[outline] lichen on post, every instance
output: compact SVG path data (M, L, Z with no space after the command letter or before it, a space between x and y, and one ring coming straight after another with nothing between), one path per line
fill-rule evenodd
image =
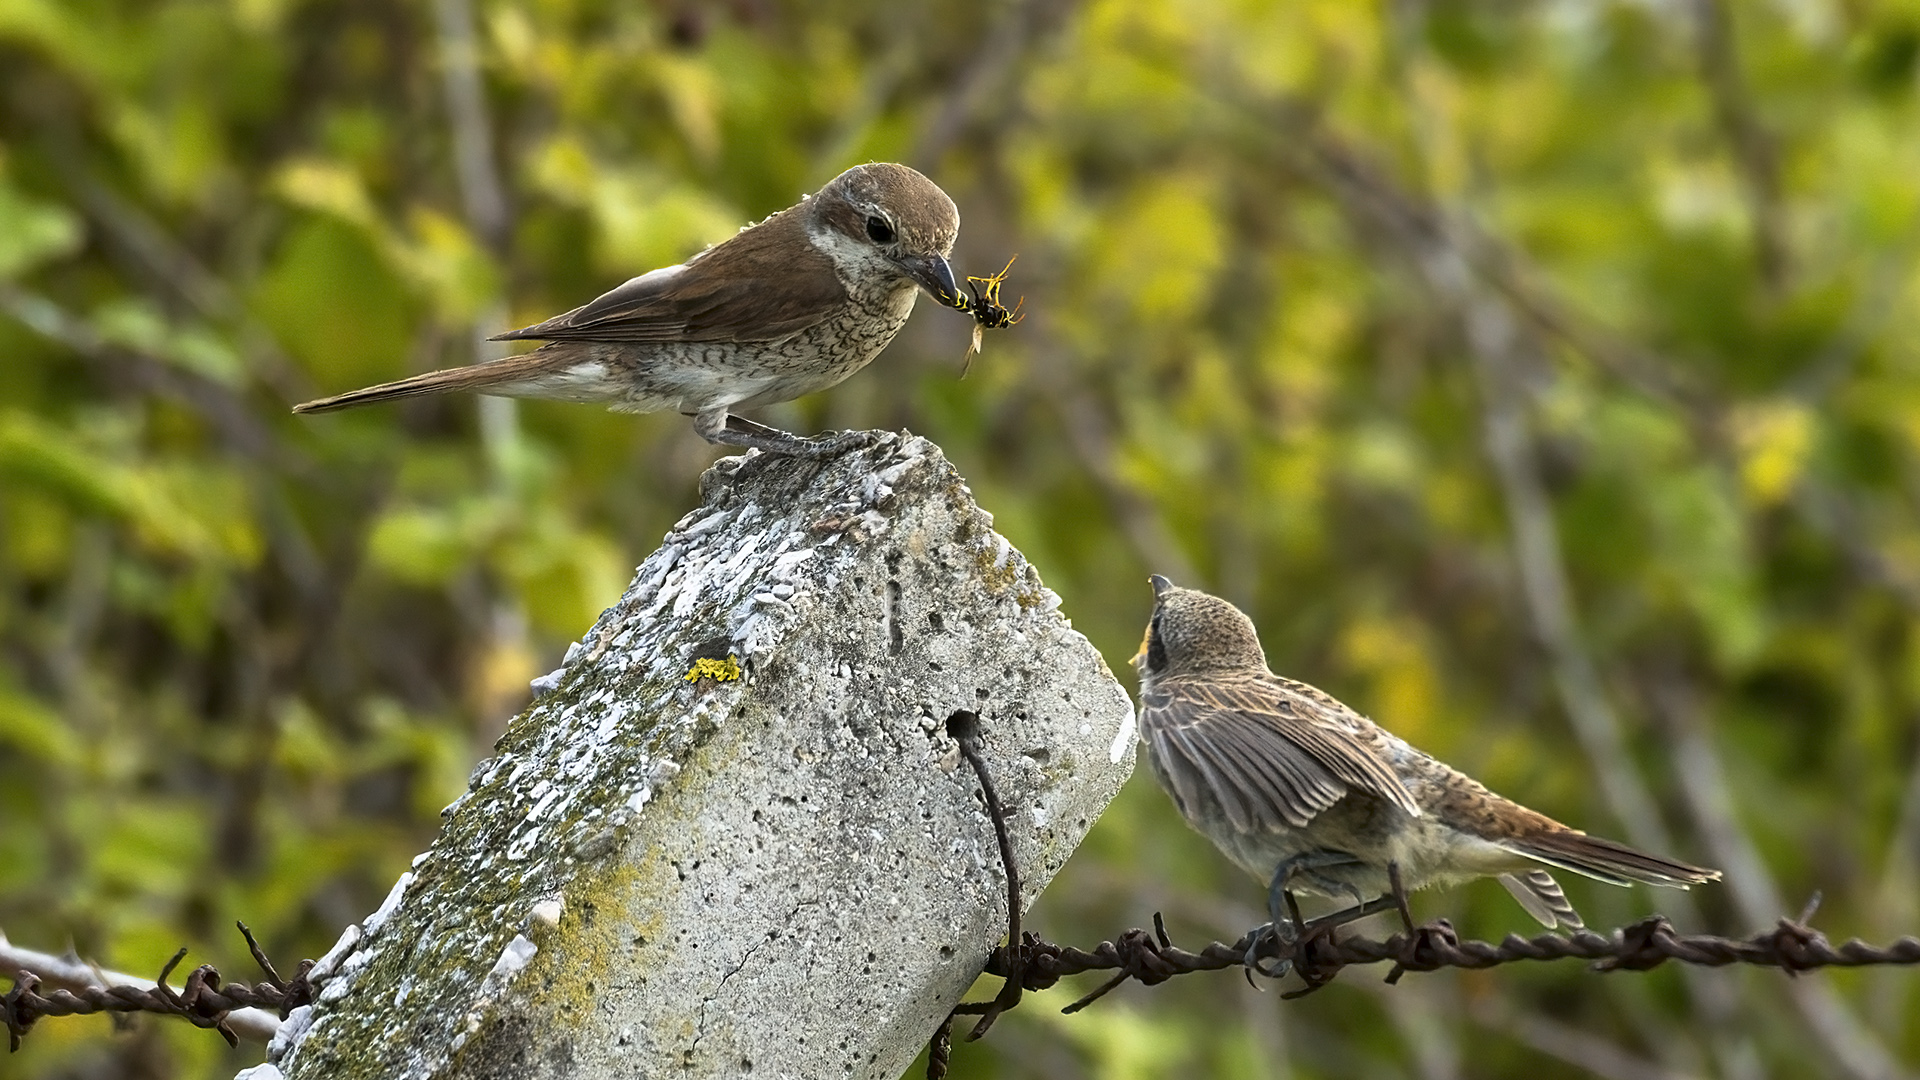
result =
M331 972L317 1004L284 1027L269 1067L291 1078L631 1075L897 1077L974 979L1006 925L1004 882L992 826L944 721L958 710L976 711L991 772L1009 811L1026 904L1057 870L1132 770L1131 705L1095 650L1058 612L1058 598L993 526L951 464L924 438L891 435L827 461L749 455L720 461L702 479L703 504L676 525L621 599L572 650L447 812L444 830L372 919L321 966Z

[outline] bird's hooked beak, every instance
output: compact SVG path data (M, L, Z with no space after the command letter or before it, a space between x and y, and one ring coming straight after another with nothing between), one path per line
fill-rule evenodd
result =
M1174 587L1173 583L1165 576L1156 574L1150 576L1149 581L1154 590L1156 598L1162 595L1168 590Z
M907 276L927 290L944 306L955 306L960 298L957 284L950 266L945 258L938 255L910 256L899 260L900 267Z

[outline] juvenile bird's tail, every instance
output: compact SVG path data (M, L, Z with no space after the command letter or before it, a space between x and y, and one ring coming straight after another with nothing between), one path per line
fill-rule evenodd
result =
M325 412L421 395L461 392L495 393L504 396L541 396L543 395L507 392L554 375L579 361L577 357L560 354L558 350L543 349L537 351L461 367L439 370L298 404L291 410L297 414Z
M1648 854L1619 843L1572 830L1533 835L1508 841L1505 845L1509 850L1548 865L1616 885L1625 886L1635 882L1681 889L1719 879L1722 872Z
M1564 926L1576 930L1584 928L1584 921L1568 900L1555 879L1546 870L1534 870L1519 874L1502 874L1498 879L1530 915L1549 929Z

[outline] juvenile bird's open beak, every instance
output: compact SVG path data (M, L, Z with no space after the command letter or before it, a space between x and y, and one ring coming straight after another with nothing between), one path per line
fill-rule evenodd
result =
M1154 628L1150 623L1135 654L1130 661L1137 670L1143 670L1142 665L1148 654ZM1158 614L1159 599L1166 591L1174 587L1170 579L1158 574L1149 576L1149 582L1155 593L1156 599L1155 610Z
M955 306L960 296L953 273L946 259L937 255L920 257L911 257L900 260L900 266L911 279L926 289L944 306Z

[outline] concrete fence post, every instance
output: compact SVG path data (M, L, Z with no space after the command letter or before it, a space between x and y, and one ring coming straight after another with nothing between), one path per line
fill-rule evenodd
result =
M569 653L446 814L443 831L378 911L325 958L319 1002L284 1025L257 1077L318 1078L771 1077L898 1077L973 979L1006 926L1005 888L992 825L944 723L957 710L978 712L987 761L1009 811L1027 904L1060 866L1132 770L1132 706L1098 654L1057 611L1058 599L976 505L963 479L926 439L886 434L872 446L823 461L753 455L719 461L702 479L703 504L675 526L620 600Z

